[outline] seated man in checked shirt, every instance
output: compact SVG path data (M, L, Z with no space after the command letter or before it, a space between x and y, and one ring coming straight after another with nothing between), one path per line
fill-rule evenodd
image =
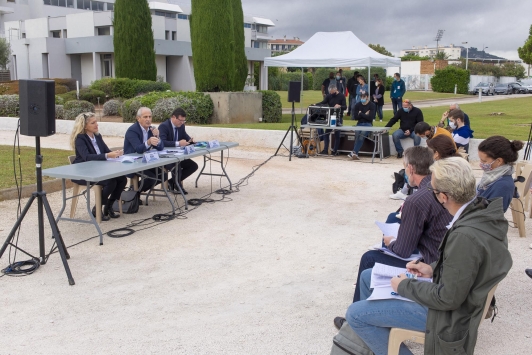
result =
M433 152L429 148L418 146L409 148L405 151L403 161L409 185L418 188L417 192L407 198L404 203L401 215L401 223L396 240L389 236L384 236L383 241L387 248L402 258L407 258L417 249L421 254L425 263L430 264L438 259L438 248L447 230L447 226L453 218L449 213L434 197L434 193L430 189L431 176L429 168L433 162ZM375 250L365 252L361 259L359 267L356 287L353 302L360 301L359 282L362 271L373 267L375 263L379 263L404 268L408 262Z

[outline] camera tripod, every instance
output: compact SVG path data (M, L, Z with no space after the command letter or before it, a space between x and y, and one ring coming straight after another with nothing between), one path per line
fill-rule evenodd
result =
M55 249L54 247L47 256L45 253L44 226L44 222L43 207L46 212L47 217L52 230L52 236L55 240L56 245L66 272L70 286L76 284L73 278L67 261L70 257L66 248L60 232L46 196L46 192L42 189L42 164L43 158L40 151L40 137L35 137L36 141L36 156L35 160L36 164L37 191L32 193L32 196L30 197L7 238L0 251L0 259L9 245L34 259L39 259L32 255L13 243L13 239L28 211L34 202L37 201L38 213L39 246L40 256L40 263L45 264L49 256Z

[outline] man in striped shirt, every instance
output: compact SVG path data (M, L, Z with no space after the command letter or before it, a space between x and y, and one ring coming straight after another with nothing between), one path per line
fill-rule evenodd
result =
M447 226L453 217L449 213L434 197L434 193L430 189L431 176L429 168L433 162L433 153L429 148L418 146L409 148L405 151L403 163L408 180L410 186L417 187L418 191L407 197L402 208L401 223L398 233L397 240L389 236L384 236L383 241L387 248L402 258L407 258L417 249L423 257L423 261L428 264L437 260L439 246L447 230ZM372 250L367 252L362 256L359 267L356 287L353 302L360 301L359 281L361 272L373 267L375 263L379 263L397 267L406 267L407 261L385 254L377 250Z

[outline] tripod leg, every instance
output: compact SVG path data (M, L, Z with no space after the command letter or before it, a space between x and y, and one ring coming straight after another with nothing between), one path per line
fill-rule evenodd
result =
M279 146L276 151L275 156L277 155L280 149L284 144L283 144L287 136L291 129L291 126L286 132Z
M50 225L52 229L52 233L55 238L56 244L63 263L68 280L70 285L75 285L75 282L71 273L67 260L70 257L64 245L64 242L59 230L47 199L45 194L42 197L42 202L48 218Z
M25 216L32 204L36 197L36 194L33 194L27 202L21 214L14 225L5 242L0 250L0 258L1 258L5 251L7 247L11 242L16 232L23 220Z

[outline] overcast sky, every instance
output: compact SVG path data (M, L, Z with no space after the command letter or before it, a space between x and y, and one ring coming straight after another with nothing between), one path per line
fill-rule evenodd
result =
M351 31L364 42L382 45L397 57L401 49L425 45L436 47L434 39L438 29L445 30L440 45L470 43L464 46L475 47L482 51L483 46L489 47L486 52L509 59L518 59L517 48L523 44L527 37L532 20L532 0L515 1L499 0L389 0L374 1L342 0L327 1L321 0L241 0L245 14L271 19L277 26L268 30L274 38L283 38L284 34L288 38L299 37L303 42L319 31Z

